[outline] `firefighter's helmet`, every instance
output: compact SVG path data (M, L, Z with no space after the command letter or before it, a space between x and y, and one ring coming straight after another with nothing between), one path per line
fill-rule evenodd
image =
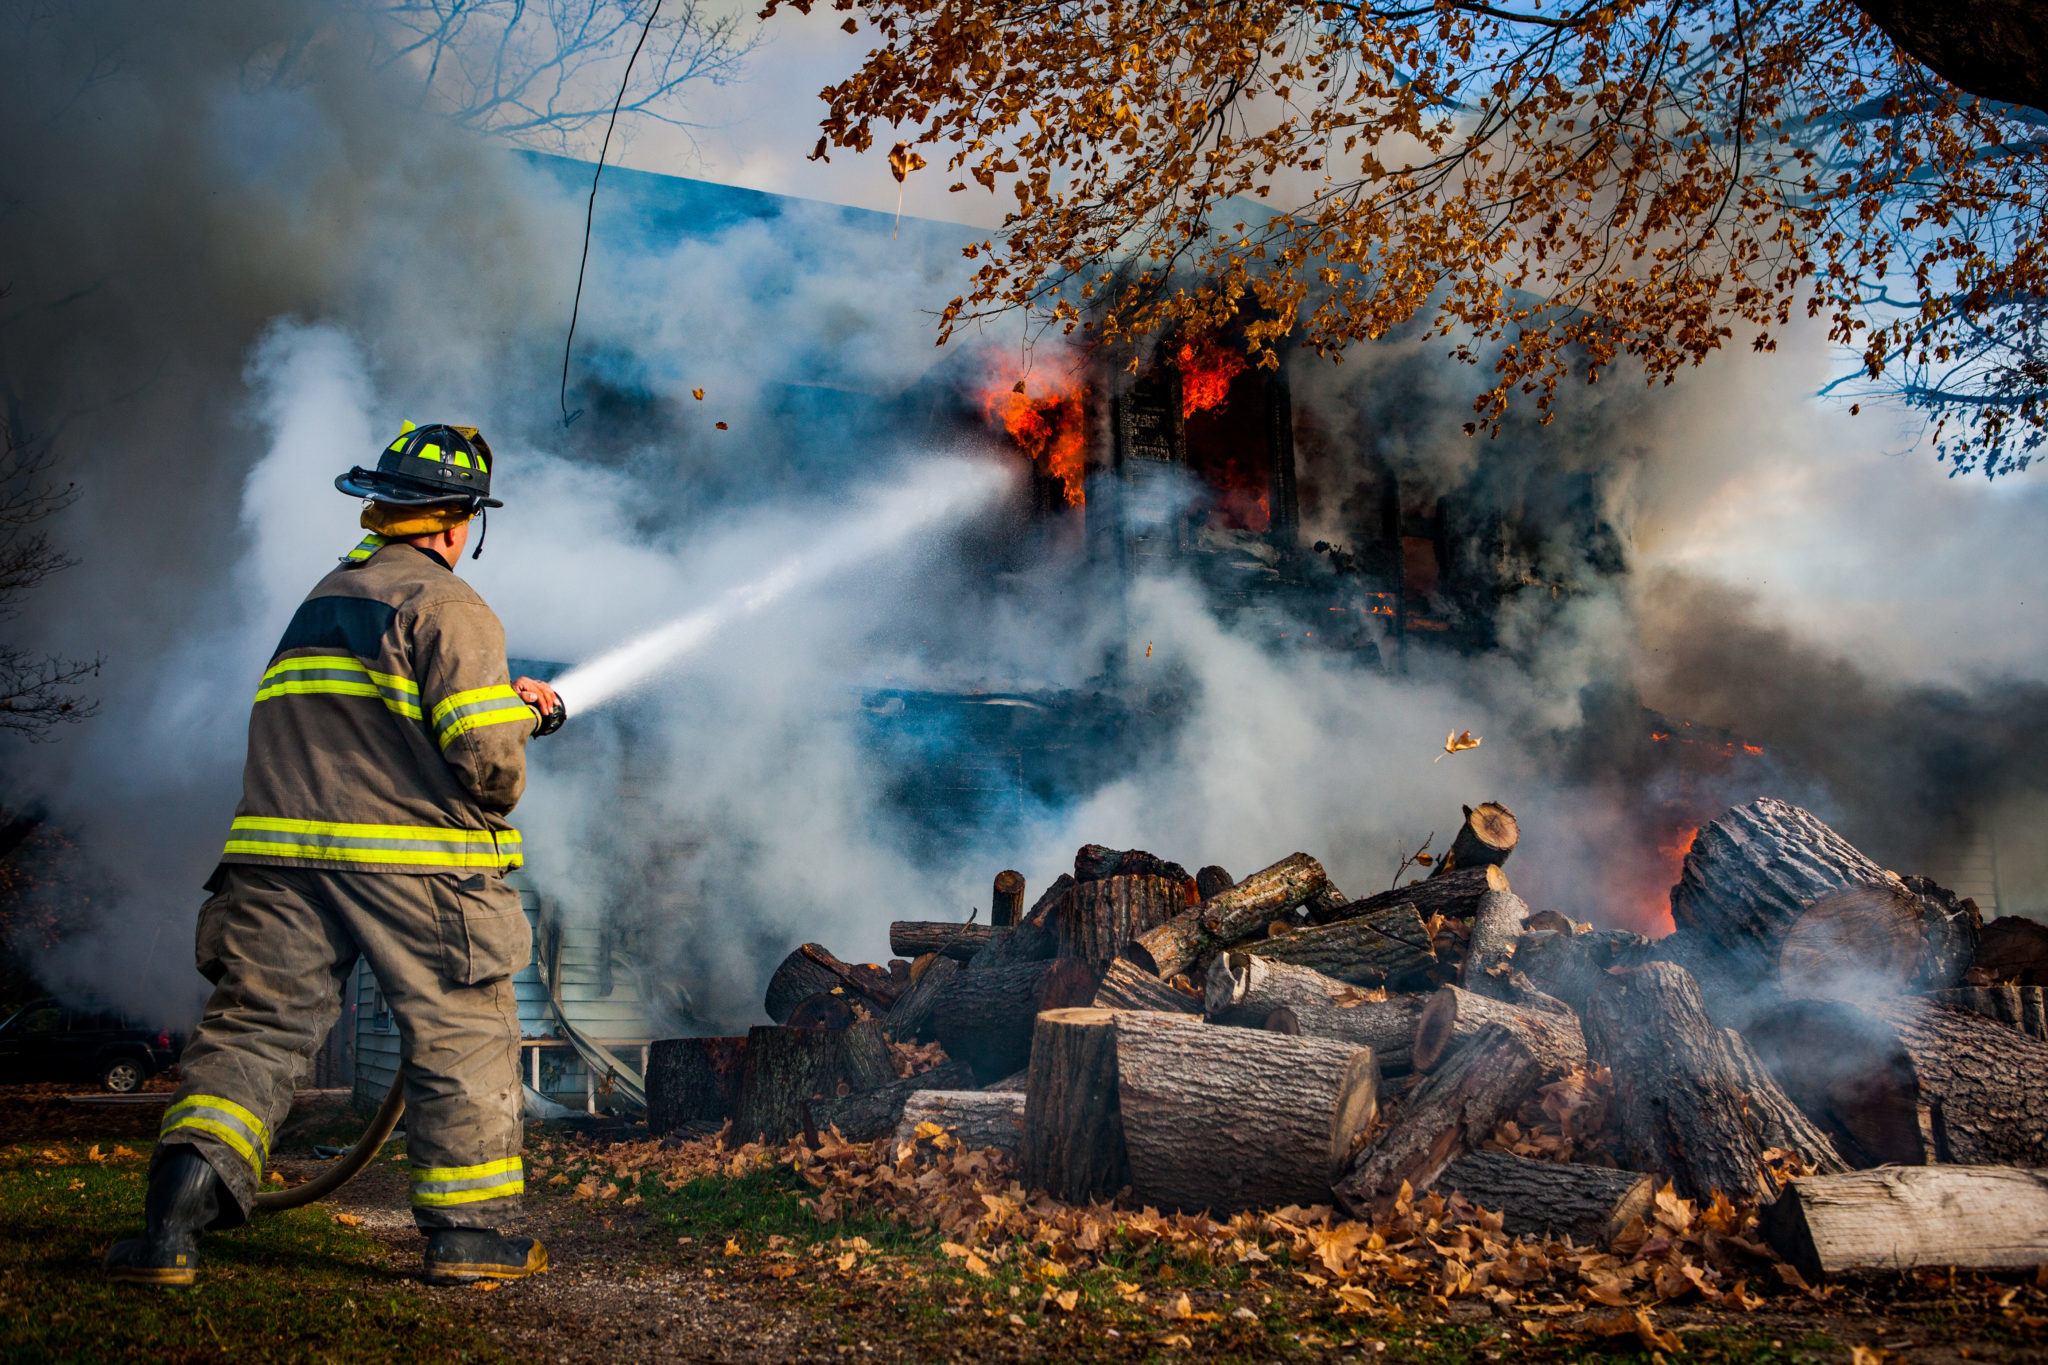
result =
M468 502L477 508L504 506L490 495L493 455L477 428L437 424L420 426L405 421L398 436L381 452L374 471L357 466L335 479L335 487L348 495L404 506L421 506L454 501Z

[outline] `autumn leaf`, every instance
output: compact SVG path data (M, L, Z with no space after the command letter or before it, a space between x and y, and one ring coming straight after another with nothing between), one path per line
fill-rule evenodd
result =
M907 143L897 142L888 153L888 163L892 174L898 183L904 182L909 174L926 166L926 160Z
M691 389L692 398L698 401L703 401L705 394L705 390L700 387Z
M344 1212L337 1212L332 1215L333 1222L342 1226L353 1227L359 1226L363 1223L363 1219L360 1215Z
M714 424L716 430L725 431L729 429L727 421L718 421Z
M1469 730L1447 734L1442 753L1434 761L1440 761L1441 757L1454 754L1479 747L1483 741Z

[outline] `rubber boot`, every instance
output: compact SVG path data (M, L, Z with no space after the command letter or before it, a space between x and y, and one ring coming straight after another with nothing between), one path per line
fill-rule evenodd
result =
M103 1263L107 1276L114 1281L162 1286L188 1286L194 1283L199 1262L198 1235L220 1218L224 1196L218 1177L209 1162L189 1144L176 1144L161 1157L151 1174L145 1204L145 1231L141 1237L119 1240L109 1250Z
M424 1254L424 1278L430 1284L466 1284L487 1280L503 1281L522 1279L548 1269L547 1252L541 1243L532 1237L503 1235L493 1229L434 1229L428 1233L428 1244Z

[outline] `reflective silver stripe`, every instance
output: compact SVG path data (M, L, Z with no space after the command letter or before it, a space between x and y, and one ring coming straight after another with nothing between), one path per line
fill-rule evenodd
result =
M397 838L346 836L324 833L246 828L238 821L232 826L237 838L244 841L289 844L314 844L331 847L376 850L429 850L462 854L479 852L477 843L423 831L420 835Z
M413 1168L412 1201L415 1206L440 1207L476 1204L517 1197L524 1192L523 1163L519 1157L468 1167L436 1168Z
M160 1127L160 1138L181 1130L188 1130L212 1137L241 1156L259 1181L267 1155L269 1136L267 1128L253 1112L231 1100L216 1096L195 1094L174 1102L166 1111Z

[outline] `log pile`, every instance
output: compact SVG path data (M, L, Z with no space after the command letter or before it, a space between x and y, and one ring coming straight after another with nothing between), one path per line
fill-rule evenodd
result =
M735 1139L837 1131L851 1140L920 1141L935 1130L1012 1155L1022 1182L1066 1201L1114 1200L1221 1216L1253 1208L1330 1203L1359 1218L1434 1187L1501 1214L1509 1231L1603 1243L1637 1222L1658 1187L1770 1207L1764 1226L1784 1253L1816 1275L1879 1264L1973 1263L1953 1243L1957 1206L1995 1208L2004 1187L2021 1213L1983 1265L2048 1262L2038 1180L2003 1168L2048 1166L2048 931L1983 923L1975 905L1926 880L1886 870L1808 811L1765 798L1714 819L1696 835L1670 899L1678 931L1662 941L1588 925L1517 895L1505 867L1523 831L1499 802L1468 807L1458 836L1427 877L1358 899L1344 896L1317 857L1298 851L1236 881L1214 864L1195 873L1146 851L1088 845L1028 908L1024 878L1007 869L994 880L990 921L894 923L889 942L909 960L851 965L808 943L777 967L763 1004L780 1025L738 1037L657 1043L651 1104L669 1126L730 1120ZM1525 1137L1559 1093L1598 1095L1596 1127L1544 1145ZM889 1049L919 1056L932 1069L897 1076Z

